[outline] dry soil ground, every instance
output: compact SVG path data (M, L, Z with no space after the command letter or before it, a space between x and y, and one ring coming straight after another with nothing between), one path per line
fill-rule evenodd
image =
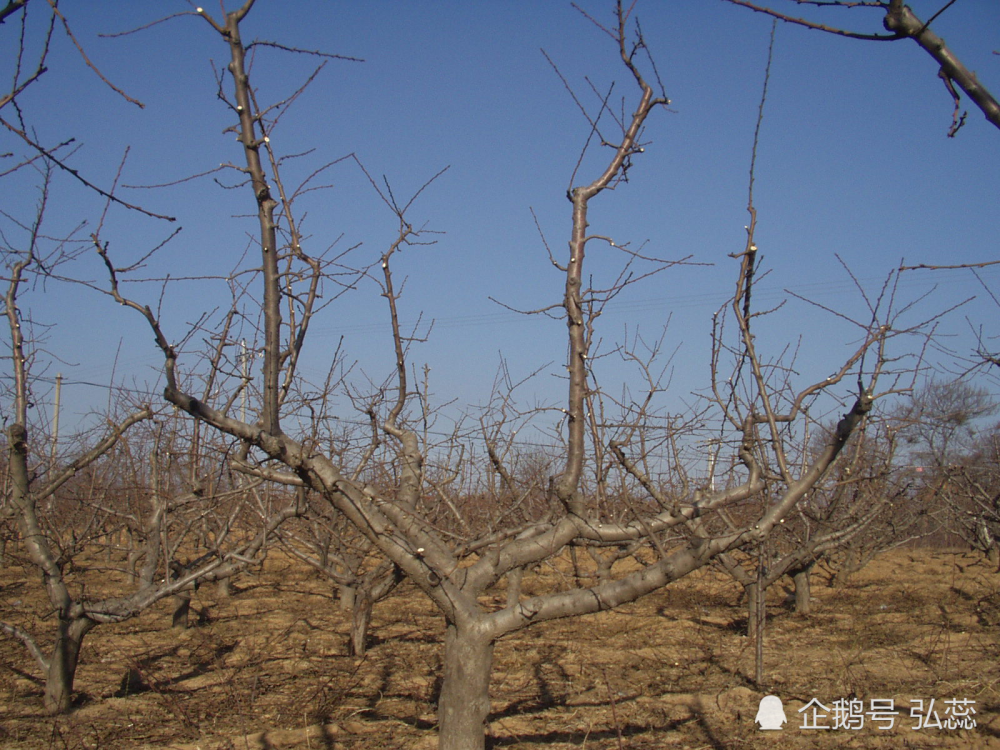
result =
M784 592L773 588L769 600L765 686L753 684L753 650L742 633L745 621L734 583L706 570L620 611L541 625L505 639L497 646L490 729L494 746L514 750L574 748L646 750L666 748L1000 748L1000 575L970 555L907 549L881 557L839 589L828 588L823 573L814 575L814 613L800 616L783 607ZM375 643L364 661L346 657L347 616L339 610L328 586L303 569L273 556L260 576L241 578L233 597L219 600L206 588L195 596L202 620L186 631L170 630L167 603L135 621L99 627L88 636L77 680L77 706L69 716L52 718L41 715L41 687L34 665L18 642L0 636L0 747L10 749L147 748L185 750L288 748L430 748L436 745L434 704L439 685L441 617L410 587L377 607L372 632ZM51 622L25 619L39 594L18 569L0 571L0 618L14 617L37 628L51 628ZM814 698L829 709L836 700L854 700L861 729L804 729L800 709ZM759 731L754 722L761 697L779 695L788 721L781 731ZM974 701L974 729L947 729L950 699ZM913 700L931 701L943 726L914 729ZM882 730L867 716L872 700L894 701L893 729ZM551 572L526 583L526 590L551 583ZM133 693L122 690L131 671Z

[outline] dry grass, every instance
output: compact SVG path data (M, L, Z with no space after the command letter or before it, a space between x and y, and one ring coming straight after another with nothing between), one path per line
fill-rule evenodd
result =
M783 590L771 591L766 655L768 683L762 690L752 684L753 654L741 632L744 619L735 585L711 571L700 572L649 598L611 613L544 624L502 640L496 652L490 729L495 746L515 750L571 748L646 750L669 748L1000 747L1000 577L968 555L902 550L879 559L841 589L829 589L815 578L813 615L800 617L782 607ZM434 704L439 687L441 618L415 590L403 586L397 596L376 608L372 634L377 641L363 662L346 656L347 616L339 611L327 585L289 561L273 557L260 577L240 579L235 596L219 601L207 587L193 601L203 621L184 632L169 629L168 605L126 624L99 627L88 637L77 679L78 705L71 715L54 719L40 715L42 686L22 646L9 638L0 638L0 747L25 750L95 748L255 749L260 748L434 748ZM798 710L813 696L827 705L838 698L894 698L900 713L894 730L803 731ZM909 700L967 698L976 701L978 727L973 730L910 730ZM8 568L0 573L0 615L45 628L27 617L39 594ZM753 722L761 696L779 694L790 722L782 732L758 732ZM528 589L553 583L544 576L525 582Z

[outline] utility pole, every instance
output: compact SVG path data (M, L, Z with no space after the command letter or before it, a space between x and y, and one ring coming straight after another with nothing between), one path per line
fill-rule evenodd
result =
M708 483L710 492L715 493L715 469L719 452L720 442L719 438L706 439Z
M241 407L240 418L241 422L246 423L247 396L248 380L248 359L247 348L245 338L241 342L241 372L242 382Z
M50 468L55 466L59 427L60 403L61 395L62 373L56 375L55 385L54 410L52 434L50 454Z

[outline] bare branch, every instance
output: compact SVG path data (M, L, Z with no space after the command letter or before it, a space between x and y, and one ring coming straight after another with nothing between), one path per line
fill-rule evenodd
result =
M295 47L286 46L272 41L256 40L246 45L247 52L255 46L261 46L273 48L284 51L315 56L330 59L342 60L356 62L365 62L364 59L355 57L323 52L316 50L307 50Z
M104 190L92 183L81 175L78 170L72 168L56 157L52 151L40 145L31 138L21 129L13 125L1 117L0 123L9 130L20 137L24 142L34 149L45 159L71 175L87 187L113 202L126 208L154 218L174 222L177 218L152 212L139 206L131 204Z

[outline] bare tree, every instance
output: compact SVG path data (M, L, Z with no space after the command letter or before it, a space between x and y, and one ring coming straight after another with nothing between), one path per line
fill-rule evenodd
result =
M886 486L891 467L886 465L864 465L860 459L863 445L870 436L867 432L852 448L851 456L837 465L812 492L774 531L764 545L719 556L719 563L745 588L748 607L748 635L753 639L756 635L760 605L769 587L786 576L792 577L795 587L795 608L799 613L808 613L810 604L809 573L818 562L833 551L846 545L891 506L896 495Z
M962 380L927 383L899 413L903 426L901 431L910 445L909 459L922 501L935 507L944 527L986 555L996 564L1000 555L1000 510L996 472L997 450L997 426L983 421L996 414L998 408L988 391Z
M0 623L1 630L22 640L46 673L45 707L52 713L66 710L70 704L72 684L82 639L99 621L83 602L78 601L65 581L61 562L51 543L41 518L42 504L79 471L100 458L111 449L131 426L152 416L150 408L142 408L111 424L106 435L65 465L48 467L50 471L42 473L29 452L33 446L46 445L35 442L28 413L32 405L31 363L36 354L30 332L32 317L24 314L19 296L33 274L48 275L69 259L61 247L47 253L43 248L44 236L42 229L48 197L51 169L45 169L37 214L20 248L4 243L4 289L3 308L9 340L11 375L10 411L5 415L8 458L6 509L18 521L21 538L32 562L41 572L49 599L58 619L57 633L51 653L47 656L28 632L8 623Z
M766 596L768 588L787 576L793 583L795 612L807 615L811 610L811 573L818 564L843 557L863 566L877 554L914 538L914 526L921 515L907 512L912 505L907 472L894 465L895 449L894 428L881 418L876 427L869 426L827 475L763 542L719 555L715 563L743 586L747 612L747 633L756 653L756 682L764 681L764 635L766 620ZM735 507L724 515L730 525L735 525L734 519L759 513L759 509Z
M279 524L302 511L298 502L270 498L259 480L226 477L224 460L212 451L198 461L183 433L192 427L142 407L116 423L111 421L105 437L80 441L85 450L54 462L32 457L31 446L45 446L50 438L37 426L29 432L16 417L24 417L33 382L25 366L37 342L20 340L18 326L11 322L15 370L14 414L7 431L9 455L5 502L18 520L20 541L15 551L8 550L9 562L34 570L25 579L43 582L57 625L53 647L45 649L45 627L40 628L21 610L3 613L0 630L23 641L45 677L45 710L54 714L70 709L76 667L84 637L100 624L129 620L166 598L176 599L173 626L186 627L192 589L205 582L225 580L261 562ZM26 267L13 264L4 309L9 322L24 320L14 290L24 284ZM43 436L29 442L31 433Z
M639 278L676 265L640 253L613 238L589 233L591 203L609 189L624 189L628 172L644 150L643 132L652 113L669 103L661 84L657 92L642 69L655 70L638 26L630 33L631 12L618 3L614 27L598 26L610 39L634 90L628 116L615 117L608 94L600 94L597 113L586 112L592 142L604 150L590 180L578 177L598 157L582 158L567 193L572 206L568 253L550 258L562 277L562 301L541 311L561 316L567 326L566 401L558 410L556 471L541 494L536 480L519 481L509 464L515 419L483 419L488 460L508 506L482 514L486 528L472 523L473 493L456 491L428 471L435 460L419 430L427 404L410 377L410 347L420 336L402 328L398 308L400 290L392 276L402 248L428 240L407 218L420 189L405 205L377 186L397 225L397 235L372 269L387 303L395 367L370 414L389 453L391 485L366 481L355 469L362 460L323 450L312 428L297 432L292 419L299 358L322 284L331 278L322 258L309 255L295 222L294 191L286 193L274 149L274 110L258 105L248 72L240 25L255 4L251 1L217 19L201 7L195 12L228 46L230 57L226 86L244 159L240 169L256 205L263 362L256 422L234 416L235 396L217 406L188 392L178 373L178 354L154 311L120 292L117 269L107 259L112 297L144 316L165 359L165 399L195 419L241 442L247 473L303 487L323 498L429 598L445 617L443 679L438 710L442 748L484 748L493 650L499 638L541 622L610 609L674 582L729 550L762 542L825 477L880 395L906 386L892 378L901 367L885 353L890 340L919 331L897 320L891 283L869 302L856 350L835 373L807 385L795 387L790 369L762 356L750 324L761 315L749 303L758 262L753 204L746 247L733 255L739 266L731 304L718 316L707 403L716 413L723 443L731 451L733 468L722 490L661 477L680 468L667 452L684 440L649 442L650 426L672 428L684 423L657 413L658 378L649 377L643 398L612 398L597 377L601 352L594 331L606 303ZM561 552L581 546L612 557L592 586L574 577L564 585L512 595L495 605L483 594L539 564L557 565ZM821 400L849 381L853 385L834 402L844 413L819 447L805 455L802 429ZM591 283L584 265L591 242L621 253L624 271L604 286ZM719 515L724 508L761 495L771 500L755 515L729 527ZM632 551L637 544L649 552L640 568L614 569L619 550ZM222 331L215 335L215 368L239 342ZM633 346L623 345L614 352L650 371ZM890 386L879 391L876 382L889 375ZM247 386L230 372L229 384Z
M992 564L1000 570L1000 435L995 427L981 438L975 450L956 464L950 465L944 470L939 492L946 499L948 512L949 528L956 532L973 548L983 553Z
M351 614L351 625L348 643L348 652L362 658L367 652L369 631L374 605L388 597L402 580L400 569L379 554L377 548L328 502L309 492L304 502L306 510L300 522L288 525L280 530L278 536L284 548L294 557L305 563L329 579L337 586L341 608Z
M861 570L881 554L906 545L916 543L942 530L942 515L935 507L927 505L912 481L912 477L905 467L898 467L894 472L894 480L890 485L894 494L869 523L825 554L820 561L830 575L829 582L831 586L839 585Z
M48 71L47 62L54 28L61 26L88 66L126 100L138 103L117 89L89 62L57 4L30 3L48 14L37 50L31 47L32 34L27 32L28 0L0 8L0 22L9 22L20 11L20 32L10 93L0 98L0 124L21 140L25 154L6 153L2 158L12 160L2 174L33 176L37 183L36 211L28 220L0 210L4 329L9 353L1 403L8 459L0 499L4 565L23 565L27 581L39 581L49 601L45 612L3 611L0 632L21 640L45 677L44 706L47 713L62 713L71 707L74 678L84 639L97 625L130 619L165 598L178 597L177 620L186 619L189 590L203 580L220 580L259 562L276 525L299 510L295 502L277 508L272 500L235 504L232 498L254 493L253 485L219 482L221 451L207 450L197 424L158 415L148 404L134 403L113 387L102 426L60 440L59 452L48 421L46 377L59 356L49 350L46 334L57 309L45 292L78 282L79 262L95 248L93 241L78 237L79 227L65 237L50 233L53 185L61 177L103 197L107 206L114 205L151 217L158 215L122 200L89 180L71 165L69 142L47 147L38 141L17 99ZM258 511L247 525L247 509ZM155 425L142 437L141 427ZM191 541L201 537L201 550Z
M903 440L910 445L909 455L912 463L935 468L945 466L971 451L977 442L982 420L994 415L1000 407L995 403L987 390L962 380L950 381L932 381L923 386L897 414Z
M224 579L257 562L278 524L300 511L296 501L277 506L257 500L256 515L248 525L245 512L252 504L226 502L256 494L252 484L218 482L219 455L203 455L206 446L182 438L177 421L161 417L147 441L125 434L157 416L149 406L140 406L109 423L101 436L70 441L84 446L74 455L56 455L45 449L52 441L41 416L39 384L31 366L43 367L44 343L35 332L46 322L36 317L46 306L26 307L23 298L34 283L61 277L76 256L63 240L50 243L43 230L53 167L43 163L38 213L21 247L4 243L3 312L9 337L11 390L5 416L8 457L3 512L17 521L26 564L40 574L56 624L54 643L46 654L43 638L33 627L3 620L0 630L23 641L45 676L45 710L54 714L70 708L76 667L84 637L99 624L130 619L166 597L178 597L182 606L175 618L186 617L187 592L200 581ZM118 573L120 588L108 586ZM201 550L191 541L202 538Z

